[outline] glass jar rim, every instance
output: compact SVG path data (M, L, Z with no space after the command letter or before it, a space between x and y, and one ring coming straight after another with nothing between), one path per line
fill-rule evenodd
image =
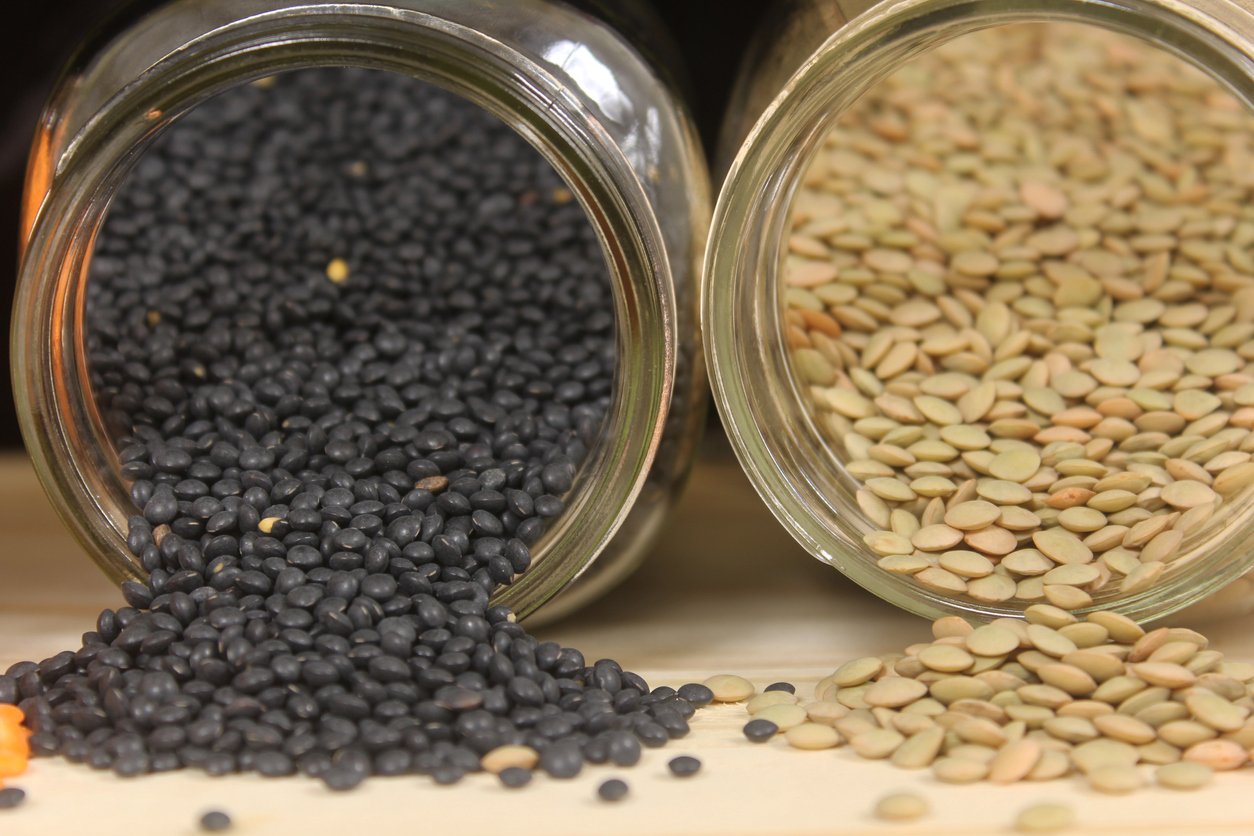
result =
M716 204L702 280L701 319L713 396L737 458L773 514L807 551L876 595L901 608L927 618L954 614L983 619L1022 614L1020 609L958 600L888 572L865 558L860 532L831 502L822 486L838 480L807 417L802 439L794 432L800 414L799 397L790 384L779 308L779 264L793 195L821 142L843 112L865 91L917 54L976 30L1017 23L1066 22L1097 25L1155 44L1196 65L1226 85L1248 107L1254 107L1254 14L1227 0L1188 4L1175 0L1031 0L1010 5L972 0L898 0L872 7L832 34L798 69L752 127L731 165ZM1139 620L1155 620L1204 598L1254 568L1254 555L1231 538L1220 548L1169 574L1150 590L1121 597L1112 607Z
M613 288L618 362L610 409L598 443L580 469L566 509L537 545L535 566L496 598L525 617L574 581L602 551L627 514L644 483L661 438L674 381L677 343L676 299L660 228L631 163L569 90L529 56L460 22L407 8L311 2L218 22L132 79L86 120L55 161L43 160L49 183L24 248L14 309L11 345L15 394L23 434L39 477L61 518L114 581L140 577L139 563L108 560L126 553L125 519L133 509L87 386L80 322L91 246L110 199L150 142L180 115L216 93L277 72L321 66L354 66L400 73L441 87L493 113L526 139L566 180L599 237Z

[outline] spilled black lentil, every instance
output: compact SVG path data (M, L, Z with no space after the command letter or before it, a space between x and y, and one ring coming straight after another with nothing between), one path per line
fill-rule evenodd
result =
M199 820L199 828L205 832L222 832L231 829L233 823L229 815L222 811L214 810L204 813Z
M511 789L517 789L525 786L529 784L533 778L533 774L531 770L521 767L509 767L499 772L498 777L502 785Z
M678 756L668 761L668 769L675 777L689 777L698 773L701 769L702 763L698 758L691 756Z
M602 782L598 787L597 794L603 801L612 802L616 802L625 798L629 792L629 787L622 779L609 779Z
M680 687L677 691L678 696L695 708L703 707L710 704L714 699L713 691L706 685L699 683L689 683Z
M751 720L744 725L743 730L743 734L750 742L757 743L764 743L768 741L772 738L779 732L779 727L774 723L768 720L759 718Z
M148 576L123 588L128 606L103 611L79 649L12 666L0 679L0 701L20 704L32 728L32 750L128 776L192 767L211 773L307 774L345 791L371 775L425 774L446 785L480 769L480 757L504 744L533 748L541 769L558 778L578 775L586 760L634 765L642 749L686 734L693 707L711 700L704 686L654 689L610 659L589 663L578 650L536 640L490 597L530 565L533 547L563 504L607 411L616 367L613 309L604 260L582 210L547 163L506 125L454 96L398 76L317 69L234 90L200 106L158 139L118 195L98 239L87 300L89 372L137 511L129 520L128 545ZM498 776L508 788L527 784L531 770L510 766Z

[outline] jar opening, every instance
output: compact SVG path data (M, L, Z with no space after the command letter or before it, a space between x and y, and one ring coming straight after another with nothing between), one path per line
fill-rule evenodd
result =
M901 3L854 21L813 57L759 122L734 166L715 218L716 235L743 242L737 255L714 247L707 265L706 318L716 392L739 454L780 519L810 551L882 597L920 614L1008 615L1041 600L1072 609L1117 608L1144 618L1172 612L1242 574L1249 564L1228 532L1251 515L1243 469L1220 481L1232 502L1212 490L1220 468L1248 460L1235 393L1247 370L1235 327L1212 346L1211 335L1233 323L1248 274L1226 256L1248 261L1249 136L1248 79L1214 42L1178 18L1156 29L1124 7L1082 10L1066 3L1006 15L958 3ZM1181 368L1172 381L1142 380L1159 362ZM1164 307L1168 323L1134 321L1151 305ZM1189 404L1214 397L1216 407L1195 415ZM1182 51L1212 72L1200 72L1173 55Z
M553 489L533 516L555 518L540 549L546 569L525 574L499 597L524 616L573 581L612 536L638 493L656 448L674 373L674 297L662 248L627 160L601 139L591 117L565 98L558 83L498 42L425 15L343 14L330 6L299 11L309 18L296 27L292 13L234 22L158 64L103 107L68 144L31 236L15 311L31 321L14 347L20 409L35 462L59 509L95 557L111 555L125 542L118 527L133 504L105 438L105 420L83 396L91 366L79 349L89 350L70 311L91 311L89 254L99 231L103 248L114 220L100 221L133 165L141 181L146 173L140 151L179 133L181 124L160 132L184 111L229 88L287 71L324 67L358 67L337 72L387 71L451 91L440 95L469 105L480 117L505 120L507 142L529 144L527 165L555 168L546 192L531 204L545 209L547 245L578 240L581 264L529 264L533 273L576 267L599 280L551 292L563 304L586 311L576 328L606 337L577 357L535 341L534 375L570 398L570 408L544 418L566 422L587 464L574 473L542 472L528 475ZM348 237L343 213L312 234L308 258L325 259L308 277L332 286L353 284L354 258L325 248ZM158 307L136 304L125 311L137 328L159 332L172 323ZM456 306L475 307L467 292L500 278L485 266L482 276L440 289ZM532 201L519 193L507 209L499 199L474 209L502 229L517 221L517 200ZM539 333L552 326L543 315L538 282L534 306L504 296ZM138 280L160 288L163 268L187 275L199 263L162 265L159 255ZM428 363L469 363L453 346L432 347ZM511 258L526 260L535 242L520 232L511 246ZM517 445L557 445L524 427ZM262 175L246 185L245 199L273 187ZM371 176L348 160L348 169L324 174L348 179ZM612 382L592 381L589 364L611 368ZM384 126L388 116L381 110L348 114ZM267 317L287 314L260 306L258 330L272 326ZM160 415L172 393L148 393ZM413 252L408 269L422 273L421 259L435 256ZM382 284L406 278L379 270L374 280ZM383 226L370 234L401 236L406 230ZM402 139L382 151L404 159ZM485 255L463 248L457 253L470 262ZM52 349L46 361L35 359L43 343ZM386 334L362 334L379 353L378 338ZM255 96L271 92L255 85L242 91ZM38 373L45 363L53 369L50 381ZM351 393L343 394L343 409L352 412ZM424 416L447 424L457 415ZM452 124L427 126L435 135ZM435 454L439 439L425 439ZM117 578L118 564L104 566ZM450 166L449 176L466 178Z

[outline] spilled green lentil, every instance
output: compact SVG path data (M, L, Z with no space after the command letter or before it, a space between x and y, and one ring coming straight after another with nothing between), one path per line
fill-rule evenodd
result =
M874 809L874 815L881 820L893 822L905 822L917 820L925 816L929 811L930 807L925 798L917 794L908 792L898 792L884 796L876 802Z
M1155 767L1160 785L1183 789L1203 785L1213 772L1243 768L1254 755L1254 665L1227 661L1202 634L1187 628L1160 627L1149 631L1117 612L1097 611L1081 617L1046 603L1027 608L1024 620L1003 618L977 627L953 615L933 622L932 641L912 644L902 652L847 661L817 683L813 702L793 702L792 695L762 694L773 702L755 711L753 701L746 705L745 737L761 743L782 732L793 749L825 749L846 745L863 759L885 761L902 770L928 770L940 782L949 784L1042 782L1079 775L1097 792L1129 794L1147 784L1146 767Z

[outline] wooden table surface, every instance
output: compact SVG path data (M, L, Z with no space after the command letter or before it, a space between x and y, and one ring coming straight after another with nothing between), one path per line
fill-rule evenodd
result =
M646 754L636 768L590 767L571 782L539 778L524 792L506 791L491 776L476 775L449 789L418 777L373 779L351 794L336 794L307 778L211 777L189 771L126 780L54 759L35 760L28 774L10 783L26 788L29 800L19 809L0 812L0 836L71 833L116 836L193 834L202 811L217 807L232 813L236 834L400 833L687 834L723 836L877 833L1007 833L1017 811L1034 801L1055 800L1074 804L1080 823L1074 833L1254 833L1254 773L1221 774L1211 787L1187 795L1150 787L1124 798L1098 795L1071 778L1044 784L951 786L840 750L805 752L789 749L780 738L761 747L748 744L739 732L746 718L741 706L719 706L697 713L690 737ZM801 551L774 522L724 448L714 439L649 563L633 578L591 608L540 630L541 636L578 647L591 659L611 656L656 684L677 685L720 672L740 672L763 685L781 678L795 682L807 696L817 680L851 657L897 650L929 635L926 623L871 597ZM13 662L75 648L101 607L121 604L119 596L61 527L23 457L0 457L0 670ZM873 821L868 812L878 796L896 789L911 789L929 798L933 813L914 825L888 825ZM1254 621L1243 619L1204 626L1214 645L1233 658L1254 659ZM668 776L665 761L681 753L699 754L705 765L699 775L685 781ZM615 806L595 799L597 783L615 774L629 781L632 795Z

